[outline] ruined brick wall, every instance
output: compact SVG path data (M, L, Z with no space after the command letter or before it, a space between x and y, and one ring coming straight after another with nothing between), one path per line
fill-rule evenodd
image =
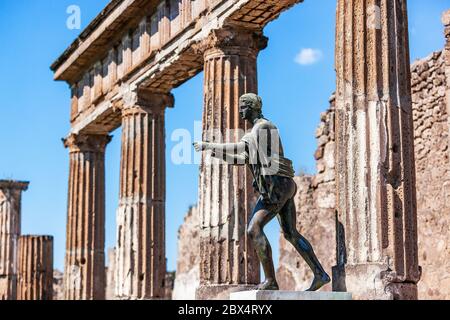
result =
M335 263L335 213L336 201L335 192L336 188L335 179L335 165L334 154L335 148L334 125L334 98L331 98L331 108L326 112L321 114L321 121L316 133L318 148L315 154L317 162L317 175L303 175L295 178L298 188L295 200L297 212L297 228L311 243L319 259L331 277L331 268ZM310 285L314 276L304 261L291 245L281 235L280 240L280 253L279 266L277 272L277 279L282 290L306 290ZM331 283L322 290L331 291Z
M195 300L195 292L200 282L200 265L199 242L199 217L197 207L192 207L187 214L184 221L178 232L178 242L177 267L172 298L175 300Z
M444 55L439 51L420 61L416 62L412 65L412 89L414 124L416 167L419 243L419 263L422 267L422 277L419 283L419 299L450 299L450 180L449 143L449 132L446 99L446 84Z
M60 271L56 269L55 269L53 273L53 300L64 300L64 296L63 279L63 273Z

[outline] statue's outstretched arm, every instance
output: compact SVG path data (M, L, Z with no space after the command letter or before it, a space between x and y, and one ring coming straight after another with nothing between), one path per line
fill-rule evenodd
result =
M221 159L230 164L239 165L245 165L248 159L246 151L246 145L244 141L236 143L220 143L198 142L194 143L194 146L197 151L204 151L211 150L213 157Z

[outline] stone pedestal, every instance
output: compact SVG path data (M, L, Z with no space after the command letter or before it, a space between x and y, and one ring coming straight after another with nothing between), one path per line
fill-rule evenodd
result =
M216 159L211 158L203 153L200 167L199 198L200 232L200 286L196 296L214 300L220 292L227 291L226 286L232 291L237 286L259 283L259 264L256 254L246 233L246 228L252 212L255 201L252 185L252 178L246 167L239 167L222 164ZM197 47L204 53L204 101L203 124L203 141L228 142L237 142L249 127L238 115L239 97L245 93L257 93L257 56L259 51L267 45L267 39L260 33L230 27L213 31L209 38Z
M379 1L377 6L370 0L353 1L339 0L337 12L336 66L337 80L336 104L337 178L338 200L337 241L337 264L333 274L340 277L334 279L334 291L351 291L356 299L409 299L417 297L417 283L421 277L418 264L416 196L414 146L408 35L408 26L406 0L389 1L385 0Z
M105 231L105 170L104 165L105 149L112 137L106 135L72 135L63 142L70 152L69 191L68 196L68 210L64 282L65 300L103 300L105 296L105 260L104 253Z
M267 291L253 290L251 291L244 291L232 293L230 295L230 300L242 300L257 301L261 301L288 300L306 301L311 300L352 300L352 294L345 292L310 292L288 291Z
M19 266L17 290L17 300L53 300L53 237L49 236L21 236L19 239Z
M29 182L24 182L0 180L0 300L15 300L17 297L17 281L18 263L17 259L18 253L18 241L21 230L21 195L23 191L27 190Z
M117 213L117 239L115 273L115 294L118 299L153 299L164 298L164 282L166 271L165 240L165 108L174 105L173 95L164 94L156 94L148 92L129 93L122 112L122 147L119 207Z

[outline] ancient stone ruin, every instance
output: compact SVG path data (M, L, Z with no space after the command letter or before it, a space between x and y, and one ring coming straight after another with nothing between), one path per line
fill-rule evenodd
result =
M185 218L183 223L178 232L178 243L177 262L176 275L172 299L177 300L195 300L196 295L196 290L200 284L200 234L199 215L197 207L191 207Z
M64 299L102 299L113 294L106 289L107 282L114 284L114 297L120 299L162 299L168 295L165 250L166 153L165 146L165 109L177 106L170 91L202 71L204 75L203 137L207 140L212 130L249 129L238 117L238 97L247 92L257 92L257 56L269 43L263 32L266 25L301 0L112 0L103 11L52 65L56 80L67 82L71 89L71 129L64 142L70 153L69 189L64 289ZM337 1L336 44L336 91L333 110L324 115L319 131L318 174L314 177L300 177L299 212L315 220L314 212L332 217L327 223L314 225L313 233L329 228L327 250L336 253L327 263L333 270L333 289L352 292L356 299L415 299L421 274L419 263L417 208L416 182L427 181L415 169L417 155L414 149L416 129L413 116L429 121L444 114L441 108L423 116L413 112L413 103L436 106L436 101L425 101L433 88L411 89L406 0L390 1L382 0L380 10L366 10L372 1ZM230 292L251 288L259 282L259 264L246 232L254 198L249 173L244 169L212 165L203 157L200 169L198 219L199 266L196 299L225 298ZM122 143L119 206L117 212L117 241L112 269L105 274L105 149L111 139L109 133L122 126ZM0 277L16 281L16 270L0 268ZM278 271L283 276L303 279L306 275L291 275L293 268L286 265ZM423 128L422 139L428 139L433 129L420 123ZM189 284L179 273L174 288ZM446 59L445 74L450 75L450 59ZM443 152L443 144L427 147ZM428 255L425 267L435 265ZM430 77L437 72L430 66L428 70Z
M28 189L28 182L4 181L0 181L0 270L0 300L15 300L17 296L18 250L18 243L21 232L21 200L22 192Z
M21 235L21 222L22 218L21 207L22 192L28 189L29 182L5 180L0 180L0 300L53 300L53 237L49 236L35 236Z
M446 96L450 83L447 79L444 51L434 53L422 60L416 62L411 66L412 82L412 91L416 172L418 221L419 263L422 269L422 276L418 287L419 299L450 299L449 273L450 249L449 245L450 213L450 179L449 136L450 132L448 106ZM339 257L329 255L335 242L335 214L336 210L335 193L335 123L334 118L335 108L333 96L329 111L321 115L321 122L316 133L318 148L315 154L317 162L317 174L313 176L305 175L295 178L299 189L296 200L298 229L304 232L314 245L318 254L324 261L325 268L329 270ZM312 275L305 266L303 261L285 240L280 236L280 258L278 272L280 286L287 290L303 290L308 287ZM331 285L324 289L332 290Z
M21 236L19 239L19 255L18 259L19 263L18 279L17 284L17 300L53 300L53 237L49 236Z

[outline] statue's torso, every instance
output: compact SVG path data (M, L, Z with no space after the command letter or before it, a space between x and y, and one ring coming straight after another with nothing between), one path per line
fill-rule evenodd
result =
M277 127L267 119L261 118L256 121L251 131L244 136L242 140L246 143L246 151L248 158L248 164L254 177L254 185L257 190L264 198L270 202L276 202L283 190L284 180L293 178L295 174L291 160L284 157L284 151Z

